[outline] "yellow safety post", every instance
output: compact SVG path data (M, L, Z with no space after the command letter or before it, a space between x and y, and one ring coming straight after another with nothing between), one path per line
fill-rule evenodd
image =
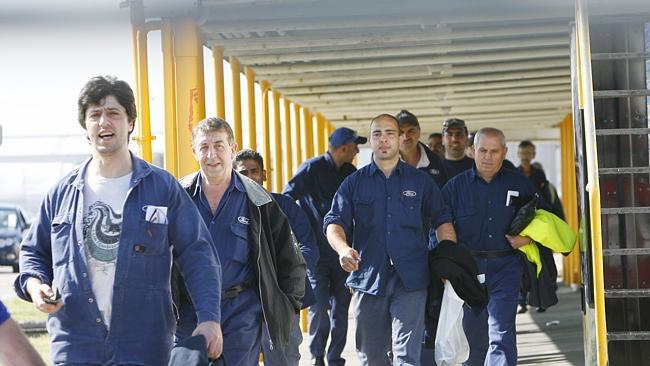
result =
M270 167L271 157L270 124L269 117L269 101L268 95L270 87L268 81L261 81L262 97L262 116L263 120L262 127L263 142L264 146L263 157L266 162L267 169L266 170L266 180L264 183L265 188L270 191L270 187L271 171Z
M293 174L293 168L291 142L291 117L290 100L285 97L283 100L283 110L284 114L282 150L283 154L283 179L282 186L284 186L288 181Z
M241 86L240 79L241 69L239 61L236 57L230 57L230 64L232 79L233 107L233 119L232 123L234 128L235 140L240 150L243 146L243 135L241 109Z
M316 113L316 141L317 151L316 155L324 154L325 149L324 139L325 131L325 117L320 113Z
M282 188L282 162L281 153L282 149L281 140L281 124L280 101L280 93L274 90L272 94L273 98L274 117L273 120L273 142L272 150L273 160L273 192L280 192ZM269 161L266 166L271 166Z
M256 97L255 88L255 75L253 69L249 67L245 67L245 72L247 84L248 114L248 120L247 124L249 137L248 144L249 148L255 150L257 149L257 143L256 116L256 108L255 101Z
M167 19L163 21L161 28L161 39L163 70L164 92L164 111L165 131L164 135L165 139L164 154L164 168L177 178L180 178L178 174L178 168L177 149L178 145L177 136L175 87L174 72L173 45L173 32L171 22Z
M603 259L601 228L601 205L598 169L597 142L595 124L595 116L593 98L593 89L588 15L585 2L581 0L576 0L576 13L575 17L576 27L576 42L578 54L579 83L580 107L583 111L584 120L587 175L588 179L586 189L589 195L591 240L594 296L595 307L594 305L596 331L597 361L599 366L608 365L607 331L605 311L604 288Z
M313 120L312 115L309 108L303 107L302 109L303 113L304 131L304 135L303 144L305 155L304 160L308 159L314 156L314 148L313 125Z
M148 71L147 38L149 30L160 29L160 22L156 21L152 22L148 22L139 27L133 25L136 35L135 53L137 61L136 66L136 77L137 103L139 120L137 124L138 135L131 138L138 142L139 150L139 154L145 161L152 162L152 150L151 141L156 138L151 135L150 109L149 96Z
M561 140L561 152L562 160L561 164L562 170L562 202L567 222L573 230L578 231L578 212L577 203L578 199L577 194L575 168L574 133L572 114L568 114L560 124ZM570 255L563 258L563 271L564 283L568 286L580 283L581 279L580 274L580 251L577 245Z
M174 34L173 41L175 72L176 102L178 153L178 173L181 177L197 170L198 166L191 149L191 131L197 122L205 118L205 98L203 76L203 57L202 48L194 18L178 18L173 23L173 30Z
M293 105L294 118L293 125L293 139L292 150L294 155L294 159L295 164L294 171L297 171L299 164L304 161L302 143L301 115L300 111L301 109L300 105L294 102Z
M216 108L217 117L225 119L226 115L225 108L225 95L223 63L224 58L223 51L221 47L216 46L212 47L212 51L214 64L215 86Z

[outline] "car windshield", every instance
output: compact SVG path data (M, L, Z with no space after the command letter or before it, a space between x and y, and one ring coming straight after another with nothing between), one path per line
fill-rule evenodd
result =
M0 210L0 229L16 229L17 227L17 214L15 210L1 209Z

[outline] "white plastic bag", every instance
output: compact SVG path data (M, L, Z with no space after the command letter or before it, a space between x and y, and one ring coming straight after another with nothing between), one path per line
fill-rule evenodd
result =
M462 326L464 301L458 297L452 286L450 281L446 281L444 291L435 341L435 359L437 366L454 366L466 361L469 357L469 345Z

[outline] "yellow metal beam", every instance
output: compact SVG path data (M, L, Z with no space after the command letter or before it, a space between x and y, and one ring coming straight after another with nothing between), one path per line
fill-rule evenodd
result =
M194 18L178 18L173 22L174 40L174 52L175 76L177 116L178 162L178 173L181 177L197 170L198 166L191 149L191 131L197 122L205 118L205 98L203 78L203 60L202 47Z
M256 97L255 86L255 75L253 69L249 67L245 67L245 72L247 84L248 115L248 121L247 123L249 139L248 140L248 146L250 149L257 150L257 141L256 118L256 108L255 101Z
M293 174L293 168L291 142L291 117L290 100L285 97L283 100L284 123L283 124L283 139L282 143L283 149L282 148L283 156L283 179L282 186L284 186L288 181Z
M273 120L273 137L274 142L272 147L273 163L273 184L272 184L274 192L280 192L282 188L282 165L281 152L282 148L281 139L281 124L280 101L280 93L274 90L272 94L273 98L274 117ZM270 163L266 164L270 166Z
M302 109L303 113L304 133L303 143L304 153L303 160L306 160L314 156L314 147L313 124L313 120L312 115L309 108L303 107Z
M133 136L132 139L138 142L139 152L140 157L146 161L152 162L152 150L151 141L156 138L151 135L150 109L148 75L148 67L147 38L149 30L160 26L160 22L151 22L143 25L139 27L134 25L134 30L136 34L135 55L136 53L136 72L137 106L139 119L137 125L138 132L137 136Z
M232 77L233 110L233 121L232 121L234 128L235 140L240 150L243 146L243 135L241 109L241 84L240 80L241 70L240 63L236 57L230 57L230 65Z
M562 203L567 223L576 233L578 230L578 210L577 205L578 199L577 194L575 168L574 134L572 114L568 114L560 124L560 144L562 160L561 162L562 192ZM581 280L580 273L580 253L579 246L576 246L570 255L563 257L563 278L564 282L567 286L579 284Z
M225 119L226 115L225 100L225 95L223 63L224 59L222 47L214 46L216 47L212 47L212 51L214 64L215 86L216 108L216 113L219 118Z
M599 366L604 366L608 364L607 331L605 311L603 261L601 229L601 208L596 131L595 126L595 115L593 99L593 88L589 28L588 13L586 7L586 3L581 0L576 0L576 43L578 52L579 82L579 91L584 120L587 174L588 180L586 189L589 195L591 240L594 296L595 308L594 306L596 329L597 361Z
M262 116L263 120L262 127L262 134L264 150L262 155L265 161L266 169L266 180L264 183L265 188L270 191L271 169L271 150L270 131L269 98L268 96L270 87L268 81L261 81L262 97Z
M164 20L161 29L161 39L163 70L164 92L164 111L165 131L164 135L165 139L164 154L164 168L177 178L180 178L178 174L178 161L177 157L178 153L176 101L175 92L175 86L173 50L173 34L172 25L169 20Z
M315 132L316 139L317 155L323 154L325 150L324 137L325 133L325 117L320 113L316 113L316 134Z
M295 103L293 105L294 118L293 125L293 140L292 149L294 157L293 156L294 163L295 161L294 171L297 171L299 164L304 160L302 144L301 114L300 112L301 108L299 104Z

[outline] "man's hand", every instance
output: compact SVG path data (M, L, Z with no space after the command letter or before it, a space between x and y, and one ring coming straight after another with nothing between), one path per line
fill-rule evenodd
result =
M48 314L57 312L63 306L63 302L60 298L54 303L49 303L44 300L47 299L54 299L54 292L51 287L47 284L42 283L39 279L33 277L27 280L27 291L31 296L34 306L40 311Z
M206 340L208 351L208 357L211 359L216 359L220 357L222 353L223 349L223 338L221 329L220 324L214 321L206 321L197 325L197 326L192 335L203 335Z
M510 244L512 248L516 250L517 249L532 242L531 238L527 236L521 236L517 235L515 236L505 235Z
M354 249L350 247L341 249L338 253L339 255L339 261L342 268L343 269L348 272L351 272L358 269L358 264L361 260L359 253Z

